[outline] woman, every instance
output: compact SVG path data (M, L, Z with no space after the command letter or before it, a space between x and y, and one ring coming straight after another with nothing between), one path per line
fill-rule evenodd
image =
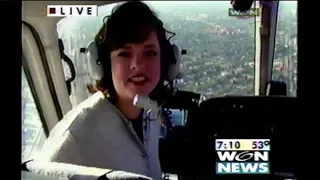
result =
M154 120L148 119L142 109L133 105L133 100L136 94L147 96L159 102L163 101L165 89L164 83L168 70L169 58L172 58L163 24L149 8L148 6L141 2L127 2L115 8L100 32L97 37L99 60L102 64L104 76L99 83L98 92L70 112L66 116L52 131L43 149L44 155L38 159L117 170L122 170L148 176L157 179L161 179L161 172L158 154L158 144L160 132L160 117ZM90 85L91 92L95 89Z

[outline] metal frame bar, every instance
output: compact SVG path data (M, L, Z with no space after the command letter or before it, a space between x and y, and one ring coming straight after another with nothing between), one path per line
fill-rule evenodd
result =
M272 71L274 54L275 40L277 23L278 7L279 1L261 1L260 8L261 6L261 15L256 22L258 27L256 30L256 38L257 42L256 45L256 49L255 76L255 95L266 95L267 87L268 84L272 78Z
M54 103L50 93L48 82L46 81L46 77L38 48L37 49L37 44L30 30L24 26L22 26L22 48L25 60L25 66L28 67L28 70L33 81L35 93L36 93L39 99L39 103L42 109L45 120L49 131L52 129L59 120L56 111Z
M26 61L24 55L22 55L22 67L24 71L26 79L30 88L30 90L32 94L39 116L40 120L44 130L44 132L47 137L49 136L49 130L46 122L45 119L44 113L42 108L41 105L39 98L35 89L35 86L31 76L31 74L29 70L28 65L27 66Z

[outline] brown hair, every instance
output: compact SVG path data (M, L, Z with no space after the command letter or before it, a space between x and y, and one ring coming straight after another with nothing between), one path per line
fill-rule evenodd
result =
M99 91L103 92L105 95L108 95L108 90L104 88L100 85L100 81L95 81L97 82L93 83L87 85L87 90L88 88L89 93L93 94Z
M154 100L160 101L164 100L163 94L164 96L166 89L164 82L167 76L170 59L175 59L174 54L170 44L166 36L166 29L164 29L162 21L155 14L145 3L137 1L129 1L114 8L106 23L101 28L95 38L98 50L98 60L101 64L103 69L103 78L99 81L97 81L95 86L91 85L88 86L90 92L102 91L109 94L111 97L115 97L116 93L113 85L111 71L111 65L110 54L113 50L117 50L127 43L135 43L144 42L148 36L152 31L156 31L156 32L160 46L161 56L161 74L159 83L151 93L150 98Z

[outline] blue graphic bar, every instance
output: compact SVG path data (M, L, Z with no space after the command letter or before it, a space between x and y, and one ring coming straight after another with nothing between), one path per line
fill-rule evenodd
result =
M216 162L216 174L270 174L270 166L269 162Z

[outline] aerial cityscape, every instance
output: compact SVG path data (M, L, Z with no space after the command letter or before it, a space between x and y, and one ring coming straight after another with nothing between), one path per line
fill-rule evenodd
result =
M177 34L170 41L187 50L187 55L184 55L180 67L183 76L178 82L178 88L182 90L191 91L204 94L209 97L231 95L254 95L254 89L255 34L255 18L241 19L228 16L228 10L231 6L229 1L212 1L196 2L192 1L184 2L165 1L161 2L148 2L150 5L164 22L166 29ZM65 18L57 24L57 28L59 36L63 41L65 49L65 54L72 60L76 70L76 78L72 85L72 93L69 98L74 106L91 96L86 87L93 80L88 71L88 63L84 54L80 53L80 48L86 47L89 42L92 41L102 24L104 16L109 15L114 5L108 5L99 8L99 18L86 18L82 17L74 18ZM277 28L277 32L274 61L273 66L273 79L286 82L288 87L290 96L295 96L297 87L297 2L287 1L280 1ZM22 84L22 156L29 156L31 152L38 148L32 145L36 144L40 147L45 137L43 131L36 107L32 99L31 92L23 73ZM71 76L68 68L62 59L65 70L66 80Z

